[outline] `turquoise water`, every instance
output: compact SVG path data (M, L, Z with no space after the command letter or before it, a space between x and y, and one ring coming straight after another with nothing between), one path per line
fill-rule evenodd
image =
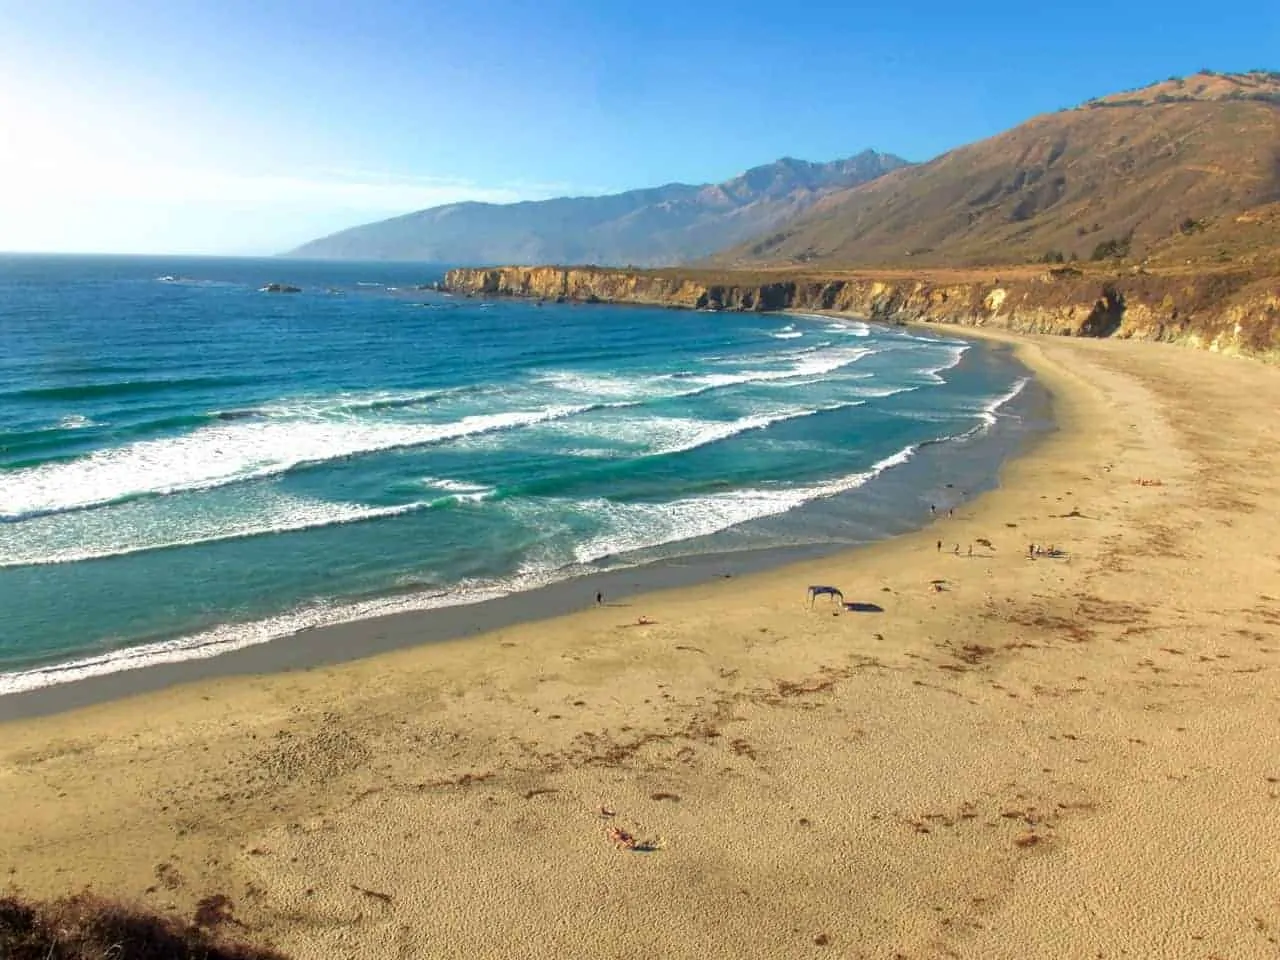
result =
M431 267L258 260L0 257L0 693L171 658L203 656L321 624L394 610L474 601L605 568L686 553L830 540L864 540L870 483L885 491L926 446L960 448L1000 426L1026 377L1010 360L958 341L826 318L482 301L414 289L441 276ZM935 493L899 490L885 510L924 510ZM300 285L298 295L260 292L272 280Z

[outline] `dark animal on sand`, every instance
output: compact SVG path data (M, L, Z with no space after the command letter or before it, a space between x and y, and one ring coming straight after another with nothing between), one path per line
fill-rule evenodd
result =
M807 601L809 605L813 604L819 596L829 596L831 599L843 604L844 600L843 594L841 590L833 586L813 585L808 588L807 595Z

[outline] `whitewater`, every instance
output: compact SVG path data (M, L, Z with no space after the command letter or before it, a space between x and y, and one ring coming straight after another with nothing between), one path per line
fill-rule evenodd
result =
M387 613L475 603L605 570L688 556L813 543L852 544L891 534L937 503L992 482L999 460L1022 433L1029 378L1007 354L954 339L827 316L710 313L451 299L424 288L441 271L423 266L298 263L258 260L0 257L0 572L0 694L151 664L206 657L262 641L285 642L299 630ZM278 280L302 287L300 295L272 295L260 288Z

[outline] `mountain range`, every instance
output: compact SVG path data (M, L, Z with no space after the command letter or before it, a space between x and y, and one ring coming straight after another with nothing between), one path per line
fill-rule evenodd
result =
M950 151L929 162L902 168L864 185L828 193L805 213L769 234L744 243L709 260L719 266L922 267L1120 259L1172 264L1192 259L1238 264L1273 254L1280 242L1280 73L1261 71L1233 75L1204 72L1185 78L1174 78L1137 90L1094 99L1077 107L1035 117L1003 134Z
M677 183L605 196L562 198L506 204L468 202L435 207L352 228L305 244L286 255L300 257L493 264L519 262L660 266L698 259L768 232L800 216L829 194L862 184L906 165L900 157L868 150L846 159L817 164L787 157L753 169L723 183L695 185Z
M1147 267L1179 267L1189 264L1251 268L1263 261L1280 271L1280 73L1259 70L1241 74L1199 73L1101 97L1075 107L1040 115L996 136L957 148L921 165L870 150L844 160L820 164L785 158L716 185L675 184L606 196L569 198L501 205L468 203L437 207L344 231L293 250L295 256L436 261L482 265L523 263L650 267L684 264L721 269L959 268L1073 261L1129 262Z

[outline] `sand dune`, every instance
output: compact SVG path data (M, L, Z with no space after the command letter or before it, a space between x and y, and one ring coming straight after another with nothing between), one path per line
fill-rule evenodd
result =
M1003 486L917 534L838 557L657 595L473 638L301 673L212 681L0 729L0 874L33 895L58 895L87 885L188 914L201 897L226 893L247 936L300 957L1117 957L1275 957L1280 950L1280 763L1276 722L1280 712L1280 371L1257 363L1146 343L1022 339L1019 349L1054 393L1061 429L1006 471ZM803 600L809 583L838 584L857 611ZM1059 557L1028 558L1029 543L1057 546ZM652 850L619 848L612 827Z

